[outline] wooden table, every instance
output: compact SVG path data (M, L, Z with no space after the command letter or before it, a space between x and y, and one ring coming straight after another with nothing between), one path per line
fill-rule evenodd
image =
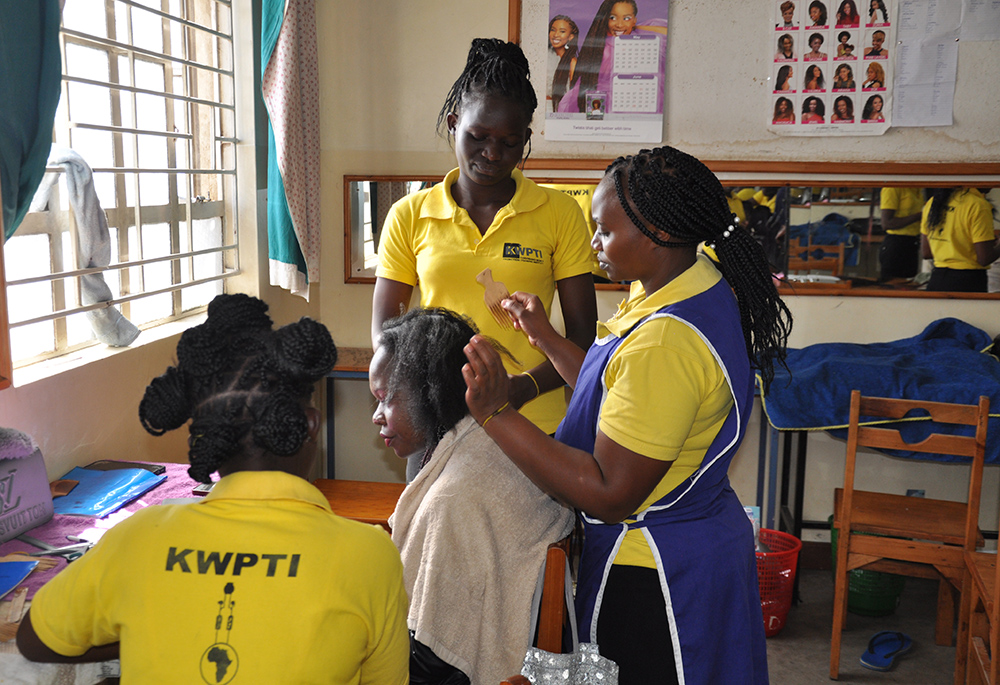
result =
M388 522L389 517L393 512L399 497L405 488L405 484L332 479L317 479L313 484L326 496L334 513L347 518L371 524L381 525L386 531L391 532Z

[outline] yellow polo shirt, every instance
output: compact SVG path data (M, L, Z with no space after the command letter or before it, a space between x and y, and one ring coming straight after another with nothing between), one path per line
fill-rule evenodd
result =
M889 209L895 210L897 218L920 213L925 201L921 190L917 188L905 187L886 187L881 189L880 198L880 206L882 210ZM915 236L920 235L920 222L915 222L903 228L885 231L889 234Z
M662 498L699 468L706 453L722 426L733 404L732 394L721 368L702 338L687 325L668 316L646 322L623 341L603 372L607 395L601 409L599 430L620 445L649 458L673 462L667 473L637 510L641 511ZM633 283L629 296L612 319L598 326L598 337L610 334L621 337L638 321L664 307L690 298L711 288L722 276L707 257L701 255L693 266L648 298L638 282ZM614 563L655 568L651 552L640 530L628 531Z
M931 203L927 202L923 209L920 232L928 237L931 248L934 266L940 268L973 270L987 268L978 263L973 245L978 242L991 241L995 240L993 227L992 206L976 188L970 188L956 191L949 200L944 219L941 225L932 229L926 225Z
M122 683L252 683L407 684L409 643L406 621L408 606L399 554L383 529L334 516L325 497L307 481L282 472L237 472L220 480L209 495L190 504L158 505L139 511L107 532L98 544L41 588L31 604L31 621L42 642L60 654L76 657L92 646L121 641Z
M510 373L519 373L545 361L544 355L530 345L524 333L499 326L484 304L484 288L474 279L484 268L491 268L494 280L504 283L509 292L524 291L538 295L549 315L557 281L591 272L593 260L589 231L575 198L553 189L540 187L515 169L512 174L517 189L510 203L499 211L483 236L465 210L456 204L450 191L460 172L455 168L438 185L403 198L393 205L385 222L380 242L377 276L419 287L421 307L444 307L473 318L482 333L499 341L522 363L520 368L504 360ZM561 387L525 404L521 412L547 433L554 432L565 412L565 398Z

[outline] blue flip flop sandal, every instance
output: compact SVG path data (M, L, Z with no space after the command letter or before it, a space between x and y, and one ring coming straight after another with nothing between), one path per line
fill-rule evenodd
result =
M876 634L871 638L867 650L860 658L861 665L869 669L882 672L891 670L895 663L896 658L910 651L912 644L911 638L903 633L892 631L883 631Z

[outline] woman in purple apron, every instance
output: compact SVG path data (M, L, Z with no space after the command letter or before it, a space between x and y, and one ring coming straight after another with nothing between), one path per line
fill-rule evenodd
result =
M735 226L722 188L715 176L695 158L667 146L614 161L594 195L593 214L598 226L593 242L601 266L613 280L633 281L629 296L612 319L598 326L598 337L586 356L553 329L534 295L516 292L503 305L532 344L545 352L575 393L554 441L508 406L508 378L490 345L476 336L465 350L470 363L464 368L470 411L514 463L546 492L580 510L586 531L576 596L581 639L599 643L601 654L619 663L621 683L767 683L767 663L751 526L727 479L727 468L743 437L751 409L755 369L766 386L773 376L773 361L783 359L792 318L775 290L763 251L747 231ZM701 241L713 246L718 265L696 251Z

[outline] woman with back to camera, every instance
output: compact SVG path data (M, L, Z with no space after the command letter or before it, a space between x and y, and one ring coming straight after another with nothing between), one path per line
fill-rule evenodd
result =
M505 346L524 366L509 365L514 377L511 400L545 431L552 434L565 412L564 382L549 362L518 333L494 319L484 302L484 291L475 279L486 268L509 289L537 289L548 311L557 289L568 336L583 348L592 340L596 316L596 299L592 276L593 254L589 244L590 231L575 199L559 191L538 186L516 168L531 137L530 123L537 103L525 56L517 45L494 39L474 39L464 71L452 87L438 116L438 127L453 136L458 166L434 187L405 197L392 207L382 233L372 309L372 345L377 348L383 322L407 310L414 287L419 282L422 307L441 306L473 318L479 329Z
M858 27L860 23L860 19L856 5L854 0L842 0L836 15L836 26Z
M775 103L773 118L773 123L795 123L795 115L792 102L787 97L778 97Z
M636 35L660 35L659 48L661 57L665 55L667 26L667 19L653 18L640 21L637 3L633 0L603 0L596 12L580 51L575 72L575 82L560 103L558 111L566 113L586 112L586 96L589 92L598 91L606 94L605 112L614 112L614 106L611 75L614 62L615 39L621 36ZM662 110L662 91L658 94L657 111Z
M532 342L546 351L574 389L571 404L555 440L535 428L507 403L507 375L495 350L478 335L467 345L466 398L473 416L526 475L552 496L580 510L585 532L576 596L581 641L597 641L601 654L618 663L620 685L659 683L767 683L767 668L752 529L725 473L744 432L753 397L755 368L766 390L773 375L773 365L783 359L791 319L775 288L763 250L749 233L735 225L720 181L697 159L666 146L614 161L594 194L593 215L598 227L593 243L602 266L613 279L633 282L628 298L610 321L600 325L597 339L586 355L555 332L535 296L518 291L503 303ZM706 240L719 258L718 266L696 250Z
M182 333L176 351L177 363L150 383L139 406L139 419L146 430L156 436L189 424L189 476L207 484L216 470L221 476L207 496L187 504L163 504L142 509L106 532L96 546L39 589L17 635L20 651L33 661L100 661L117 656L119 639L123 682L146 683L231 682L238 670L240 683L406 684L409 643L406 628L407 601L399 555L384 530L334 515L325 496L305 480L315 455L319 413L309 402L314 385L334 367L337 351L325 326L307 318L274 330L264 302L239 294L218 296L209 304L207 321Z
M868 98L863 108L862 117L862 121L879 122L885 122L882 110L884 103L882 96L876 94Z
M820 0L812 0L808 9L811 22L812 22L810 26L818 28L827 26L827 9L825 4Z
M444 309L415 309L385 323L370 369L370 386L378 405L372 418L386 444L402 456L418 451L425 465L401 495L391 519L392 538L402 554L406 590L410 600L408 623L411 633L410 683L497 683L519 671L530 642L529 626L532 596L549 544L566 536L573 527L573 512L542 492L505 455L469 414L465 401L464 346L478 332L471 320Z
M824 123L825 119L825 105L821 99L812 95L803 102L801 123L805 124Z
M825 82L822 70L818 65L810 65L806 70L804 86L804 91L822 91L824 88Z
M775 91L785 91L792 90L792 84L791 79L793 75L793 69L791 65L783 65L777 72Z
M569 85L572 81L577 59L579 30L574 21L566 15L559 14L550 21L549 27L548 74L552 79L548 81L547 95L551 105L551 111L556 111L559 102L565 94Z
M929 291L973 292L988 292L987 268L1000 257L1000 244L993 230L993 208L981 190L969 187L961 188L937 188L930 191L930 199L923 208L921 224L921 251L924 259L933 259L933 267L927 287Z
M867 79L862 85L863 90L881 89L884 88L885 74L883 67L878 62L871 62L868 66L866 71Z

